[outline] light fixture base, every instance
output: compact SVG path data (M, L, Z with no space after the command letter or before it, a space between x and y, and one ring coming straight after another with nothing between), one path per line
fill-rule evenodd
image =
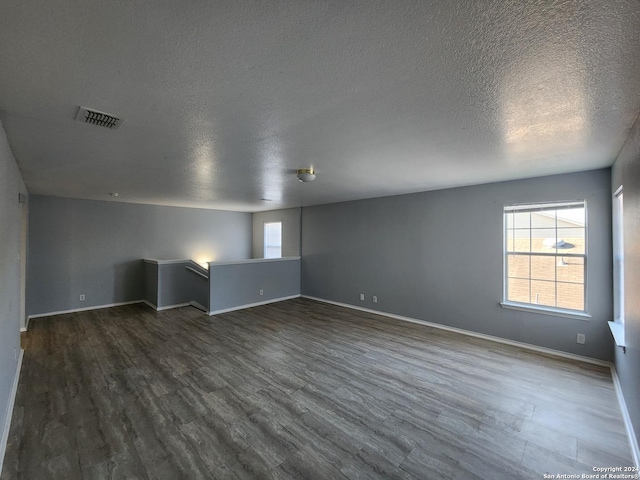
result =
M316 175L313 169L298 169L297 172L297 178L298 178L300 182L307 183L312 181L316 179Z

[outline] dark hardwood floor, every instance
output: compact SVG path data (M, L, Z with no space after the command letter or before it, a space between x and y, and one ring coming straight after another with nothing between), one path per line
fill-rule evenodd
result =
M190 307L158 313L140 304L33 320L23 342L25 353L2 479L149 479L272 478L337 479L394 478L417 479L542 479L544 473L593 473L593 466L631 466L630 452L609 369L547 356L470 337L302 299L210 317Z

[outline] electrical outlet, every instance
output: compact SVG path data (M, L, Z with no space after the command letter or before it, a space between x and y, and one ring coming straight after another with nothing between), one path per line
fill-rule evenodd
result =
M261 297L262 296L263 296L264 293L263 289L260 289L259 293Z
M577 340L576 340L578 344L585 344L586 342L586 335L582 333L578 333L577 336Z
M372 299L373 303L377 303L378 301L377 296L373 296Z
M362 292L360 295L360 300L363 301L365 300L365 296Z
M80 301L85 301L85 294L81 294L79 298L80 298Z

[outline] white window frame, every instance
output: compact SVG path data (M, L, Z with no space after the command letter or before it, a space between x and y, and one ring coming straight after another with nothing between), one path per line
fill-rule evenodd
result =
M575 200L573 201L543 202L537 203L505 205L503 209L503 299L500 305L504 308L526 311L549 315L589 320L588 308L587 284L588 276L588 213L586 200ZM508 300L508 259L510 254L517 255L542 256L551 256L557 258L582 258L584 263L583 277L584 299L584 310L576 310L524 302L517 302ZM574 208L579 206L583 207L585 215L585 224L584 228L585 240L584 254L563 252L559 253L556 249L555 253L531 252L525 253L508 251L508 234L507 213L514 212L530 212L550 210L559 210L565 208ZM558 238L557 231L558 227L556 219L556 238Z
M624 326L624 256L623 203L623 189L621 185L613 195L613 242L614 290L614 320Z
M263 256L265 259L270 258L282 258L282 221L267 222L264 222L263 231ZM280 228L280 245L272 245L268 244L269 238L268 240L267 230L268 226L278 224ZM268 249L275 248L278 247L279 249L279 253L277 256L269 255L269 257L267 253Z
M613 193L612 206L613 252L613 282L614 304L614 321L608 323L617 346L622 347L626 353L625 329L624 292L624 219L623 187L622 185Z

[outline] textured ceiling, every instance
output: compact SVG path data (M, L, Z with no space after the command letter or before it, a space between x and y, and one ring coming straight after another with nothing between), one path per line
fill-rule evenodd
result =
M2 0L0 7L0 116L30 193L109 200L108 192L119 192L118 201L251 211L324 203L606 167L612 163L640 107L640 3L636 0L554 1L401 1L244 0L133 2L129 0L94 1ZM104 111L126 119L117 132L74 121L79 105ZM311 166L317 170L317 181L303 185L295 179L295 169Z

